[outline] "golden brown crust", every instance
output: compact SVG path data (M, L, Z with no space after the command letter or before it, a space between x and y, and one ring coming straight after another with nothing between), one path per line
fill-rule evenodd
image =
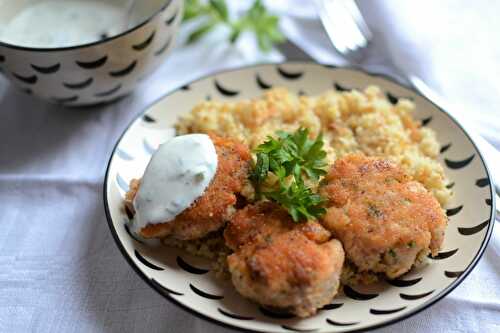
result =
M299 230L309 239L320 243L327 241L330 237L330 233L318 223L313 221L308 221L304 223L294 223L286 210L282 209L276 204L268 201L264 201L253 205L249 205L236 213L234 215L224 231L224 236L227 246L236 251L241 247L253 243L261 243L265 242L266 238L292 230Z
M336 162L323 182L319 193L328 199L328 210L323 222L324 226L342 241L347 257L362 271L384 272L389 278L394 278L408 271L421 251L431 251L433 255L438 252L443 240L447 219L438 201L419 183L413 180L395 163L385 160L357 155L349 155Z
M202 237L222 227L229 217L229 213L237 200L236 194L240 193L247 181L251 157L248 147L234 140L223 138L209 134L215 146L218 158L218 164L215 176L203 195L196 200L194 204L168 223L148 225L139 232L144 238L161 238L169 236L182 240L195 239ZM130 205L137 192L139 185L133 181L126 197L126 204Z
M237 251L228 257L228 263L234 285L242 295L268 307L281 308L302 317L314 314L317 309L331 301L338 289L340 274L344 256L341 244L336 240L328 241L330 234L318 222L294 223L286 211L274 204L267 202L262 202L255 205L248 206L234 215L225 231L226 244Z
M130 213L135 214L135 209L133 203L135 197L139 188L140 184L140 180L138 179L132 179L129 185L129 190L126 194L125 199L125 207Z

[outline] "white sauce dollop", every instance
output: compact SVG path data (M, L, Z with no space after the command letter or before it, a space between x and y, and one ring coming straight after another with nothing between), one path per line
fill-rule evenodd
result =
M216 173L218 161L215 147L209 136L202 134L192 134L175 137L160 146L153 156L146 169L141 181L141 185L134 201L134 206L136 213L132 227L136 233L149 224L157 224L171 221L178 215L193 204L206 190Z

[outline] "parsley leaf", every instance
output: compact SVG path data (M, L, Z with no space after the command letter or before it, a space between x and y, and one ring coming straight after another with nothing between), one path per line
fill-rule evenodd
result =
M277 138L268 137L266 141L255 149L256 161L250 177L256 188L257 198L264 197L280 204L288 210L295 222L305 219L317 218L324 214L326 210L322 207L324 203L323 199L305 184L304 179L316 182L327 172L323 169L327 166L325 161L326 153L323 148L323 138L321 134L314 140L309 139L309 129L301 128L292 134L281 131L276 133ZM278 189L262 191L262 187L269 175L274 174L278 180Z
M278 27L279 20L277 16L270 14L260 0L255 0L250 8L236 19L231 19L227 7L226 0L211 0L207 1L193 0L186 0L183 21L184 22L200 17L204 19L198 28L189 35L187 42L189 44L195 42L201 38L218 25L222 24L230 28L229 39L230 43L235 43L244 31L249 31L255 34L259 47L263 51L269 51L274 43L278 43L284 41L284 37Z
M299 180L291 183L288 187L281 183L279 189L271 192L264 192L263 195L267 198L275 201L287 209L295 222L302 220L313 219L319 217L325 213L326 209L323 207L324 199L306 186L300 177Z
M257 153L257 157L256 155L257 161L255 167L252 173L251 174L251 180L255 183L262 183L267 177L269 170L269 157L267 154L261 153Z

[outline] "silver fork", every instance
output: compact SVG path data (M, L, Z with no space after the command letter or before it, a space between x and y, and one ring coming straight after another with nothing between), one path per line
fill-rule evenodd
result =
M363 17L354 0L316 0L318 12L324 27L335 49L349 62L355 65L359 65L366 55L371 46L373 39L373 35ZM397 72L398 76L435 104L454 118L461 119L461 112L451 105L438 95L419 78L415 75L406 71L403 71L395 65L391 58L388 58L389 65ZM500 152L495 149L491 144L473 130L467 122L462 121L461 124L473 138L475 142L483 154L487 162L490 167L489 171L492 176L498 200L500 193Z

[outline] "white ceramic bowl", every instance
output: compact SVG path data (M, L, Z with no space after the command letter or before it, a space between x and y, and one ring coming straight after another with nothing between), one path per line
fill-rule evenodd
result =
M371 329L399 321L427 308L444 297L466 278L481 257L490 238L494 223L495 200L490 182L490 175L478 149L459 123L419 94L382 76L347 68L333 68L312 63L286 63L277 65L258 65L208 76L192 83L162 98L131 123L118 142L110 160L104 186L105 207L110 228L120 250L134 270L153 288L168 299L197 315L224 325L251 331L266 332L347 332ZM354 288L344 287L342 292L312 318L301 319L288 315L270 312L243 298L235 290L230 281L220 281L216 279L208 261L191 256L178 249L162 247L151 247L134 238L127 228L128 218L123 209L123 201L130 180L141 176L156 147L167 138L175 134L173 127L178 117L190 111L195 104L206 99L230 101L259 96L272 86L285 87L296 93L315 95L332 88L339 90L355 88L362 89L369 85L378 85L392 104L400 97L412 98L416 104L415 117L435 131L442 146L439 158L449 179L454 195L447 208L449 222L442 250L428 265L411 271L400 278L367 288L358 287Z
M164 2L158 1L158 8L148 17L129 29L117 35L91 43L59 48L33 48L0 42L0 71L13 83L26 92L55 103L71 106L80 106L98 104L112 101L131 92L141 80L154 71L165 59L174 43L176 34L182 18L183 0L165 0ZM0 2L0 21L7 20L20 10L19 6L27 1L7 0Z

